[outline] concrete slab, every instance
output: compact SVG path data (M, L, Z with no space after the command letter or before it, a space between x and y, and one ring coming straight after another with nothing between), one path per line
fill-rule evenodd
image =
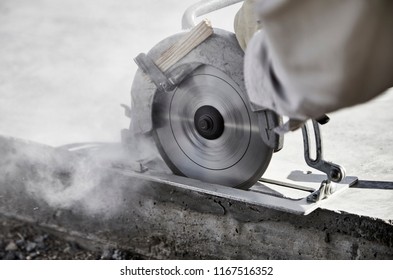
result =
M0 138L0 167L0 215L26 221L75 239L84 244L99 246L111 246L130 250L147 258L170 259L348 259L393 259L393 226L391 222L351 214L325 210L317 210L307 216L297 215L263 207L255 204L230 198L218 197L214 192L204 193L187 190L158 181L153 182L127 172L113 172L113 169L103 168L107 159L97 157L98 153L94 153L94 157L82 157L43 145L12 139Z

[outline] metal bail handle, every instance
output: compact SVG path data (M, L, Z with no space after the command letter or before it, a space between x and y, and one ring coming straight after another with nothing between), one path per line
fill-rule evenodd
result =
M243 2L243 0L203 0L194 4L188 8L187 9L184 13L182 19L182 29L189 29L195 26L196 24L196 18L198 17L209 13L229 6L240 2Z

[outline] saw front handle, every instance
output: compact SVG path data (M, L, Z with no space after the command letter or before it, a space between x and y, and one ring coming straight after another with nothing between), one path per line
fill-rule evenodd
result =
M187 29L193 28L196 24L197 20L195 19L198 17L209 13L229 6L240 2L243 2L243 0L203 0L194 4L187 9L184 13L182 19L182 29L186 30Z

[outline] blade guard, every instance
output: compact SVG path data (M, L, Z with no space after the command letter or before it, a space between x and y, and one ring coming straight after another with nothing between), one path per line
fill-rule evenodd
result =
M177 85L190 73L202 65L207 65L212 66L222 71L233 79L243 92L246 92L243 74L243 61L244 53L238 44L234 33L219 29L214 29L214 34L210 36L207 40L194 49L178 62L176 63L166 71L158 74L161 79L166 77L171 83L169 90L173 89ZM136 135L147 134L151 132L153 127L152 116L152 106L155 94L166 90L154 82L147 72L145 67L139 67L135 75L131 90L131 121L129 133ZM282 146L282 138L277 135L273 130L280 122L280 118L273 112L267 110L256 114L261 131L261 135L266 144L276 151L280 150ZM186 32L182 32L171 36L160 42L150 50L146 56L148 62L156 61L160 56L164 52L178 41Z

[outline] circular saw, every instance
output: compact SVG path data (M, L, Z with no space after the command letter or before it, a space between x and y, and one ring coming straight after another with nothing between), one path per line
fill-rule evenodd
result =
M275 137L271 132L271 128L277 125L278 117L267 110L265 114L255 114L251 109L245 89L243 75L243 53L233 33L218 29L212 29L208 21L204 21L188 32L174 35L160 42L146 54L140 54L135 60L139 67L134 79L132 90L131 126L133 133L151 135L164 161L174 174L200 180L205 182L246 189L258 181L268 166L273 153L277 148Z
M316 209L318 202L344 189L357 181L356 177L346 179L344 168L337 164L324 160L319 126L330 119L326 116L317 120L312 120L315 148L315 156L311 155L312 146L311 135L306 122L289 119L284 125L281 117L269 110L261 108L250 100L245 89L243 73L243 59L244 53L233 33L218 29L213 29L207 20L195 25L196 17L241 1L237 0L212 0L199 2L187 9L182 20L183 28L194 27L189 31L173 35L156 44L149 52L140 54L134 59L139 68L135 75L131 91L131 108L124 105L127 116L131 118L130 128L122 130L122 143L131 150L130 162L124 163L136 178L174 187L218 196L296 213L307 214ZM298 177L289 179L290 174L297 174L292 167L288 176L282 169L275 173L270 170L261 178L268 166L273 153L282 149L284 133L298 128L302 129L305 163L322 174L326 179L322 181L319 187L309 185L310 178ZM299 190L307 196L290 198L282 188ZM168 167L173 174L167 174ZM337 185L345 179L345 184ZM279 191L272 194L271 189ZM306 174L315 175L307 170ZM158 153L163 160L157 158Z

